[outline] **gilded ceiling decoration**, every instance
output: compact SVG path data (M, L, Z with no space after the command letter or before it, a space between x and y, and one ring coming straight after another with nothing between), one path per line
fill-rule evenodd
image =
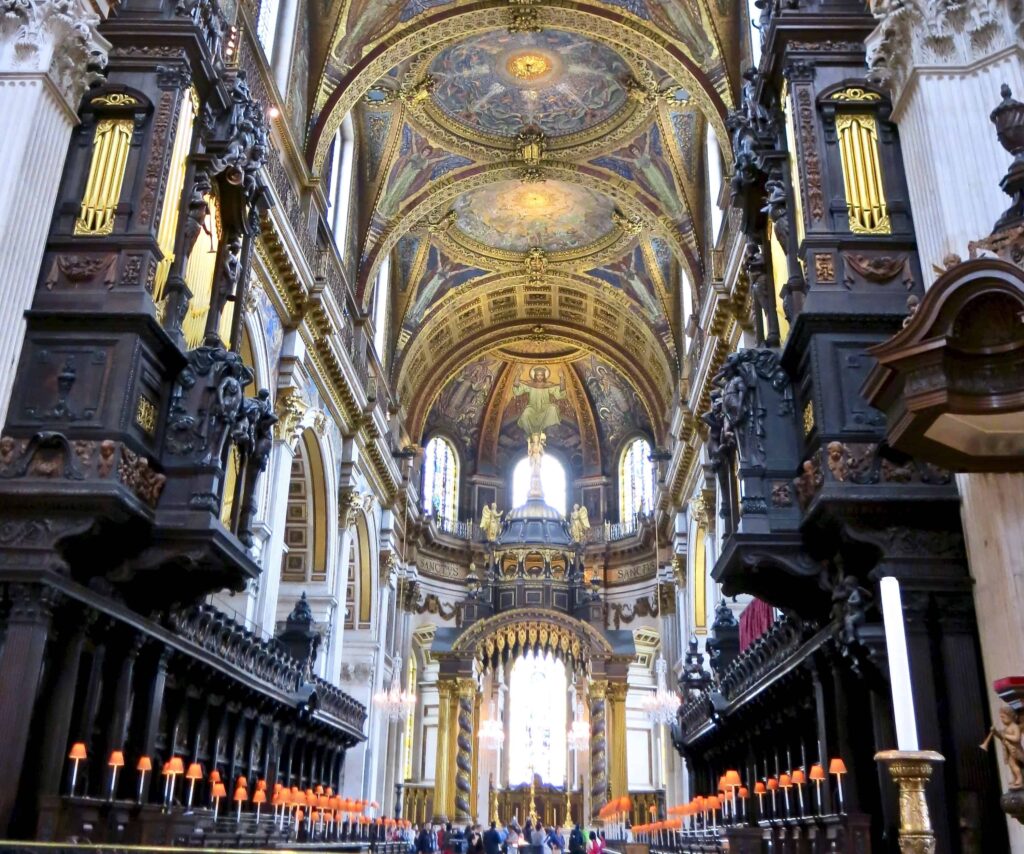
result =
M548 253L561 252L585 247L608 235L615 227L613 216L615 205L610 199L590 189L559 181L503 181L471 191L460 197L454 205L456 227L475 241L502 250L525 253L535 246Z
M548 138L578 134L610 120L625 107L629 96L625 84L632 71L622 58L609 47L576 34L558 30L547 30L537 33L484 33L446 48L431 61L428 72L433 82L431 97L435 105L448 117L473 135L514 138L526 127L536 127Z

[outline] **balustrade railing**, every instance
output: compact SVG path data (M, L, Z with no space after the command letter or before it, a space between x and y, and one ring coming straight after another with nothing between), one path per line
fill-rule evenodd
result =
M471 521L452 520L442 516L435 519L435 524L439 530L448 535L467 540L472 539L474 531L474 523Z

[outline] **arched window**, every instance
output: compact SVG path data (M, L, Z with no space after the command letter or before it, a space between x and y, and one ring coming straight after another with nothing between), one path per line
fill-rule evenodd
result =
M382 364L384 363L384 347L386 340L390 275L390 254L383 259L379 268L373 298L373 311L374 345L379 358Z
M330 156L331 161L330 182L328 189L328 221L340 256L344 259L346 255L348 226L350 217L352 180L354 160L354 136L352 116L347 114L333 141Z
M688 345L691 337L688 330L690 329L690 318L694 311L693 292L691 280L685 266L681 266L680 273L681 300L682 310L682 319L686 343Z
M456 451L448 440L436 436L429 441L426 447L423 468L423 483L422 498L424 511L431 513L438 519L444 519L450 522L457 522L459 478L459 461Z
M723 178L722 153L719 142L713 129L709 123L706 135L706 153L709 203L712 229L711 238L712 245L716 245L724 214L719 204L719 200Z
M694 624L695 630L699 633L704 633L707 627L706 577L707 573L706 546L706 535L703 527L696 528L695 542L693 548L694 557L693 566L693 590Z
M314 441L308 439L305 433L298 443L291 467L282 560L282 582L326 581L327 527L323 517L326 498L324 491L322 458Z
M256 26L256 34L272 72L279 91L283 96L287 95L287 88L295 37L295 27L298 10L298 0L261 0Z
M538 774L544 783L560 787L565 781L566 741L566 711L567 681L565 663L551 657L531 654L517 658L511 670L509 695L510 699L509 744L518 746L509 752L509 785L530 783L532 773Z
M565 471L558 459L548 453L542 457L541 470L541 479L545 502L565 516L566 510L566 496L567 480ZM529 490L531 471L529 458L524 456L514 467L512 481L513 485L512 500L513 508L525 504Z
M747 0L747 8L749 20L749 27L751 42L751 63L755 68L759 66L762 53L762 34L759 25L762 12L756 5L757 0Z
M280 14L280 0L262 0L257 20L256 31L257 36L269 63L273 62L274 45Z
M653 506L654 488L654 474L653 465L650 460L651 446L645 439L637 438L628 444L623 450L620 462L620 518L623 523L632 522L638 513L651 511Z

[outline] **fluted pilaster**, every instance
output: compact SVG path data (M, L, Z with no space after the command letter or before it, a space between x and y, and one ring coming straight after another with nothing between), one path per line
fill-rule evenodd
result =
M31 303L72 129L77 122L77 110L84 91L94 75L89 66L104 66L109 44L95 31L101 20L84 1L27 0L19 3L4 3L0 37L0 115L4 115L4 169L0 175L0 233L4 234L5 250L0 255L0 279L4 284L4 298L0 303L0 424L4 423L24 333L23 315Z
M611 741L609 755L609 776L612 799L628 795L628 784L626 746L626 703L627 685L623 683L614 683L609 686L608 696L611 706Z
M998 143L988 114L1000 101L1000 84L1007 83L1018 97L1024 90L1024 49L1020 0L979 0L973 3L939 4L916 0L899 3L875 2L871 5L880 24L867 40L871 76L890 91L893 101L892 119L898 124L919 252L926 286L935 280L947 254L967 256L968 242L987 236L1009 201L998 187L1011 159Z

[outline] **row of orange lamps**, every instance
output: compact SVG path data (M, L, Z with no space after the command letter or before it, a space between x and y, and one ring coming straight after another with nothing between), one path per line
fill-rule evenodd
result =
M598 815L601 819L612 822L615 828L614 832L618 833L620 837L624 836L626 819L632 807L632 802L629 796L625 795L611 800L599 809Z

